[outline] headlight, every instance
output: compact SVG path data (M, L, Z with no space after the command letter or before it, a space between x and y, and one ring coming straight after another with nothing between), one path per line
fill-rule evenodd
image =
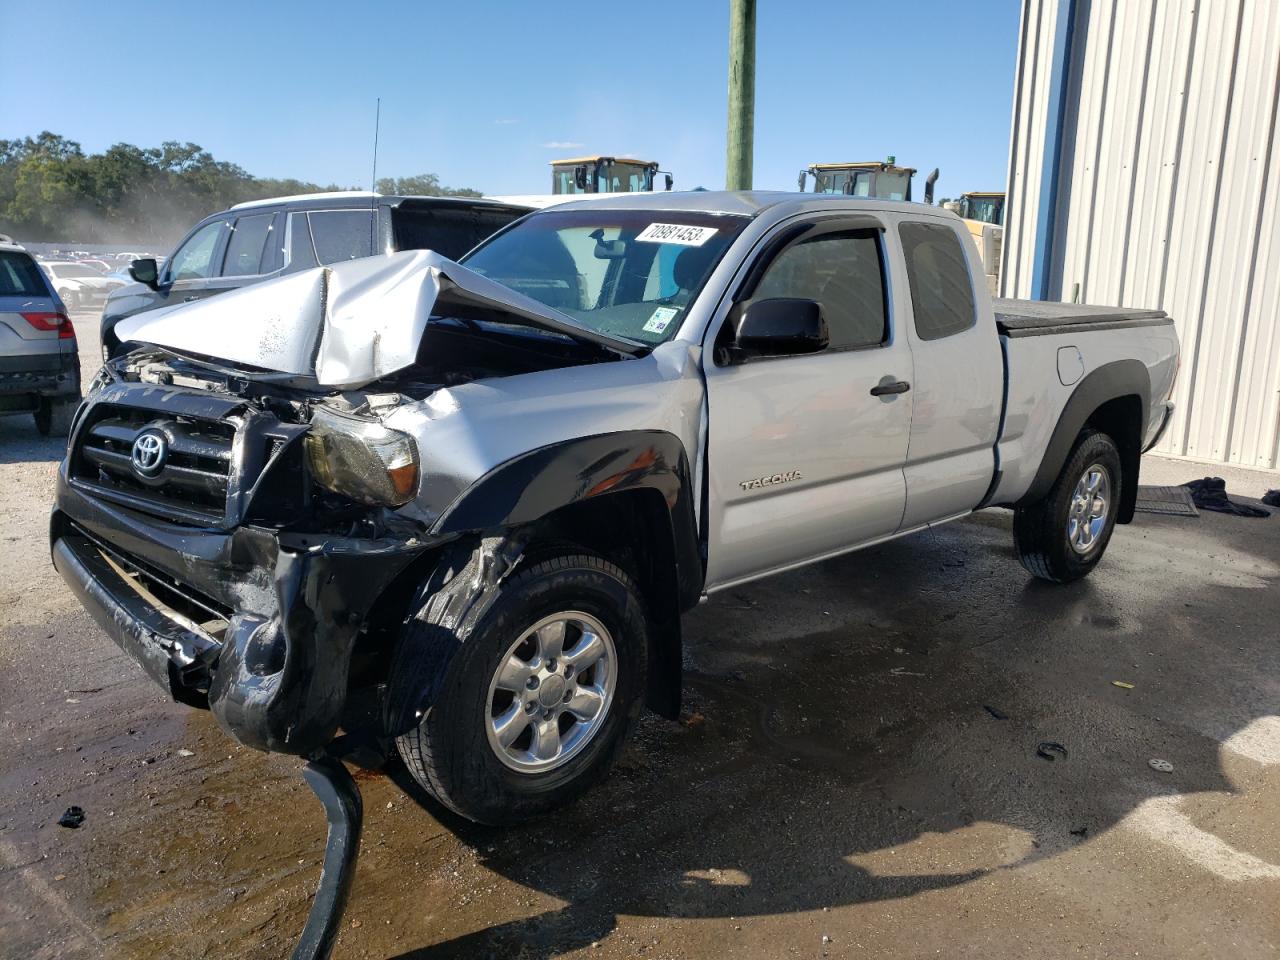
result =
M95 394L110 384L114 382L114 378L105 363L99 370L90 383L85 394L86 398Z
M310 431L304 440L314 480L322 487L363 503L374 505L400 506L413 498L418 486L419 464L416 446L410 435L384 427L377 423L318 408L313 414Z

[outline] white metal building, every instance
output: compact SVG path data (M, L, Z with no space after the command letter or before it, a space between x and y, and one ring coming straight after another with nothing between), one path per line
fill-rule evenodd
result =
M1280 98L1280 0L1023 0L1011 143L1002 286L1003 295L1162 308L1175 318L1182 343L1182 365L1175 393L1177 415L1156 450L1167 454L1267 468L1280 466L1280 152L1276 117Z

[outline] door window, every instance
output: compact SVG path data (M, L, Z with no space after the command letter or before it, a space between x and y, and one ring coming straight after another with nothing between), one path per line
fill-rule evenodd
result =
M263 262L271 259L269 249L274 212L240 217L234 223L228 240L222 273L223 276L240 276L255 275L266 272Z
M956 233L952 228L938 224L904 222L898 226L906 263L913 308L916 334L922 340L936 340L968 330L976 324L976 309L967 260Z
M288 218L287 243L289 254L288 260L291 270L302 270L316 267L318 263L315 254L306 213L291 213Z
M213 256L225 225L223 220L207 224L196 231L171 258L167 266L167 282L173 282L186 280L210 278L214 272Z
M887 341L887 309L878 230L859 229L824 234L796 242L784 249L771 263L752 294L752 300L779 298L802 298L819 301L828 326L831 348L854 348L878 345Z
M370 256L372 252L372 221L375 215L372 210L338 210L334 211L313 211L308 214L316 255L321 265Z

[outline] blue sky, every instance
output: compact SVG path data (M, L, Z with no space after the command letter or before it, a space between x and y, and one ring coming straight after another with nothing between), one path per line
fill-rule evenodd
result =
M724 186L728 0L649 0L626 4L451 2L136 4L53 2L0 2L0 64L22 65L40 48L39 69L19 69L21 96L6 96L0 110L0 139L56 131L96 152L119 140L149 147L165 140L193 141L255 174L368 186L375 98L382 97L379 175L438 174L444 183L498 193L548 192L551 159L585 152L638 155L674 172L677 188ZM922 171L941 167L939 195L1004 188L1019 12L1017 0L843 0L817 5L759 0L754 185L794 190L796 171L815 161L880 159L890 154Z

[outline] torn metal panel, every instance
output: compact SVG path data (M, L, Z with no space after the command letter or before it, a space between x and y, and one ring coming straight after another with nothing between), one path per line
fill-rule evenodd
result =
M148 343L184 353L219 359L243 366L315 379L320 386L343 389L360 387L414 365L429 317L459 307L498 312L506 317L628 354L640 352L640 345L591 330L563 314L428 250L355 260L257 284L180 307L141 314L118 326L120 340Z

